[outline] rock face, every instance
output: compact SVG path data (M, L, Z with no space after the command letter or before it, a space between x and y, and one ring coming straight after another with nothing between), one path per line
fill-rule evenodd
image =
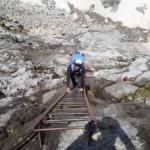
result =
M123 13L119 11L124 11L123 7L127 8L127 4L136 4L131 11L125 10L125 14L133 14L129 12L135 12L135 15L142 19L144 14L146 19L149 14L149 9L141 0L137 3L129 1L108 0L94 1L83 0L79 2L75 1L65 0L60 1L56 0L4 0L0 2L0 128L5 125L10 134L16 127L20 128L39 114L41 109L58 93L57 87L62 86L65 78L64 71L67 68L69 60L69 52L73 50L78 50L85 55L85 67L89 70L86 74L87 77L95 78L95 80L102 79L98 86L101 91L97 94L101 94L108 99L121 99L124 94L134 93L138 87L132 85L145 86L150 83L150 55L149 51L150 43L150 34L149 29L135 28L134 29L122 26L118 19L113 17ZM123 129L130 136L128 137L137 139L132 141L137 149L142 150L142 147L137 136L137 128L133 128L130 119L125 120L121 118L117 120L118 127L117 134L124 133ZM116 104L110 104L107 108L103 109L95 107L95 111L99 109L97 117L100 124L104 121L105 126L109 121L115 124L115 120L120 110ZM121 143L119 138L116 138L117 144L114 145L119 149L126 149ZM145 25L146 21L142 21L142 24L137 23L140 19L133 25L147 28ZM149 92L143 100L149 106ZM100 125L99 131L96 135L101 135L100 131L104 132ZM97 11L99 10L104 11L102 17ZM123 82L124 76L129 81ZM63 9L58 9L59 7L66 8L67 12ZM113 127L112 132L115 132L117 128ZM114 14L111 19L107 16ZM87 148L83 143L83 149ZM122 23L131 27L130 24ZM101 115L106 119L99 118ZM0 136L2 135L1 128L0 129ZM109 133L110 131L106 129L106 133ZM125 21L132 21L131 20L125 19ZM113 117L108 119L107 116ZM59 147L65 146L60 144ZM118 124L122 127L122 131ZM93 149L98 148L93 146ZM142 101L138 100L137 103ZM146 121L148 120L146 115Z
M144 52L145 54L149 52L143 51L143 43L130 44L126 44L126 42L121 42L126 38L127 42L131 36L124 31L129 30L123 28L116 30L116 25L111 24L110 22L106 24L101 20L94 21L91 15L83 11L77 10L71 10L79 16L76 23L72 17L72 14L68 14L63 10L56 9L53 1L46 2L42 1L17 1L9 2L6 0L1 3L1 8L6 8L1 10L2 16L0 20L1 24L1 41L0 39L1 51L0 59L1 61L0 68L2 72L0 80L0 85L2 92L8 96L16 96L27 91L28 88L35 87L43 83L44 79L50 83L56 73L60 79L65 75L61 72L68 64L68 58L67 54L72 50L75 49L79 50L86 55L86 59L85 64L94 71L92 76L99 78L103 77L108 80L117 81L127 75L128 77L138 81L144 79L138 76L142 76L143 72L147 71L147 75L149 71L148 63L150 58L140 54ZM136 37L145 37L145 40L148 40L148 33L141 30L138 35L133 36L133 42ZM54 85L41 85L45 88L51 89ZM103 1L102 4L110 6L107 1ZM114 1L110 4L114 7L117 1ZM94 5L92 5L90 9L94 9ZM120 33L123 29L124 34ZM134 50L136 46L137 51Z
M105 88L103 92L103 96L107 95L108 97L112 97L116 99L120 99L124 97L126 95L130 93L133 93L139 88L126 82L121 81L123 82L121 82L117 82L117 83L112 85Z

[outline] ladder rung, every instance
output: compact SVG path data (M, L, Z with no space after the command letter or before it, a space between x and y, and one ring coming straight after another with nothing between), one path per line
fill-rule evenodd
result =
M52 128L38 129L34 129L35 132L50 131L61 130L66 130L79 129L84 129L84 126L71 126L73 127L60 128Z
M62 112L63 113L59 112L60 113L56 113L48 114L53 116L66 115L88 115L88 113L70 113L72 112L68 113L70 112L66 113Z

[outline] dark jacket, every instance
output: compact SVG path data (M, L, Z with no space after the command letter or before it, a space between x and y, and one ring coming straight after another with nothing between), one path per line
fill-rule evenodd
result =
M76 71L72 69L71 65L69 65L67 69L67 87L70 87L70 78L72 80L73 84L75 83L76 84L74 80L74 74L77 72L79 72L79 71ZM81 80L80 81L81 83L80 84L82 89L84 87L84 83L85 73L85 68L82 64L82 70L80 70L80 73Z

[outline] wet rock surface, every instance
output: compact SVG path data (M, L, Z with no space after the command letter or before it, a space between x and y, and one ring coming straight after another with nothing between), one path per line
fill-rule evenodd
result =
M88 93L90 102L96 115L97 123L97 129L93 136L93 140L91 147L87 147L86 139L82 130L78 131L73 131L54 133L48 133L43 150L64 149L114 149L115 146L117 150L124 149L148 150L150 137L149 126L150 118L149 114L150 110L150 95L149 91L150 79L150 71L149 38L149 32L144 33L144 30L134 29L130 29L132 32L125 34L130 30L125 27L120 27L106 18L98 19L94 16L100 17L101 16L89 14L90 12L81 11L70 5L71 10L70 14L64 10L56 9L54 1L33 1L32 5L16 0L12 1L4 0L0 3L0 149L7 150L6 143L10 142L11 137L17 137L17 133L38 115L60 95L65 89L63 82L65 78L64 72L68 64L69 58L68 53L73 50L78 50L86 56L85 65L87 69L86 78L86 84L90 84L91 88ZM116 10L120 2L116 0L112 1L101 1L105 7ZM21 149L37 150L38 144L38 139L36 136L27 146ZM143 43L136 39L142 37L147 37L147 42ZM94 9L94 5L91 5L90 10ZM52 137L56 136L56 142ZM57 87L62 87L61 91ZM23 133L22 129L20 132Z

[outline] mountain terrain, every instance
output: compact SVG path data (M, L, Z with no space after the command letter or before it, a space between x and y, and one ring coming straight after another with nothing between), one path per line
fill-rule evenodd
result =
M48 134L42 150L99 150L97 149L106 150L150 150L150 16L150 2L147 0L132 1L126 0L92 0L94 1L84 0L81 1L73 0L3 0L0 3L0 149L6 150L13 139L18 140L17 137L22 131L34 119L56 99L66 88L64 82L66 78L65 74L69 60L69 52L78 50L85 55L86 79L85 78L86 85L90 85L90 89L88 92L89 101L93 109L97 122L97 129L93 136L93 140L90 147L87 146L84 137L84 133L82 130L74 131L69 131ZM21 149L35 150L39 149L37 137Z

